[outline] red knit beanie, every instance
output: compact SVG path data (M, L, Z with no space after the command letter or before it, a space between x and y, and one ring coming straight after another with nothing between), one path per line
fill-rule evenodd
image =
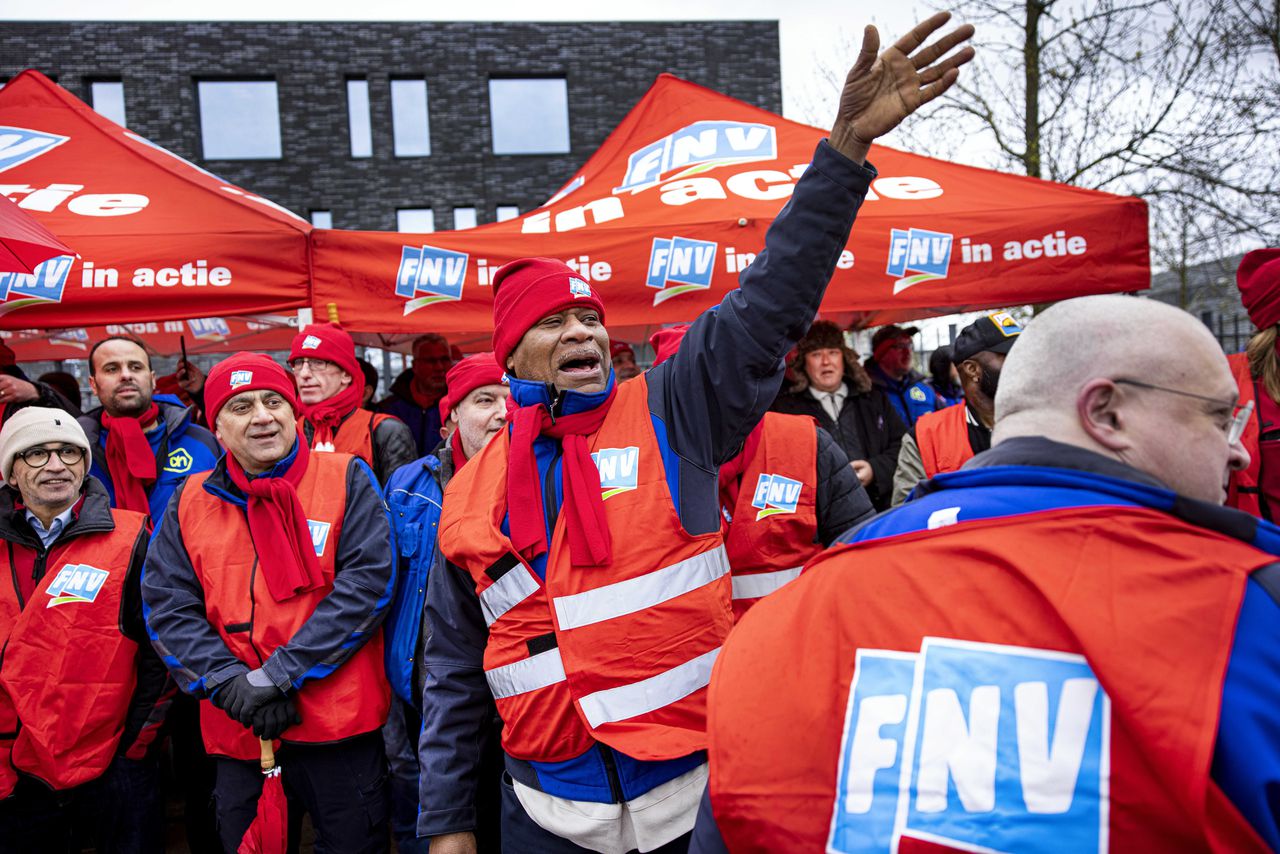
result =
M228 357L213 367L207 376L204 391L206 415L209 424L213 426L222 407L235 395L252 390L272 390L281 394L297 413L300 409L292 377L284 368L265 355L254 353L241 352Z
M681 342L689 329L689 324L681 324L661 329L651 335L649 341L655 352L653 366L658 365L672 357L678 350Z
M1245 255L1237 271L1237 282L1243 304L1251 320L1260 331L1280 322L1280 248L1265 248L1252 251Z
M508 357L528 330L545 317L576 305L590 306L598 312L602 324L605 318L604 306L597 293L568 266L557 260L545 258L525 258L506 264L496 272L493 280L494 296L493 312L494 322L493 346L495 362L504 367Z
M496 361L492 352L484 352L464 358L450 369L445 377L449 400L460 403L473 391L484 386L502 384L505 373Z
M364 376L356 356L354 341L349 334L336 323L309 324L293 338L288 358L289 362L302 357L318 358L336 364L354 378Z

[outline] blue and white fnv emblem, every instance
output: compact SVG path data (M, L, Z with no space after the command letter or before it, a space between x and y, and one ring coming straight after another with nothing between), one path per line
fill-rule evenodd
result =
M322 557L326 548L331 526L328 522L308 520L307 523L317 557Z
M602 498L607 499L619 493L636 489L638 484L638 461L639 449L637 445L624 448L604 448L590 455L598 470L602 489Z
M919 653L862 649L857 653L838 765L837 787L827 851L840 854L896 852L904 837L974 852L1104 852L1108 849L1110 702L1083 656L1051 651L926 637Z
M61 302L67 280L75 259L73 255L61 255L49 259L37 265L31 273L0 272L0 316L31 305Z
M301 349L308 350L313 350L318 348L322 342L317 336L311 335L307 335L301 345Z
M90 603L94 602L109 576L109 572L86 564L66 564L59 571L57 575L46 591L51 597L45 608L49 608L72 603Z
M229 384L232 389L238 388L250 384L253 378L253 374L251 370L236 370L231 373L229 380Z
M646 286L660 290L654 295L653 305L658 305L673 297L693 291L708 289L711 285L718 245L714 242L677 237L669 239L655 238L652 245L646 280Z
M192 319L186 321L189 330L195 339L206 340L226 340L230 335L229 326L224 318L220 317Z
M632 153L628 158L627 170L621 185L613 190L615 194L626 192L636 193L665 181L729 164L776 159L777 153L775 129L770 125L727 121L700 121L689 125Z
M445 301L457 301L461 299L469 258L468 254L425 245L419 248L402 246L402 256L397 274L395 292L397 296L407 299L404 309L405 316L426 306Z
M4 171L27 162L68 141L69 137L26 128L10 126L0 126L0 171Z
M569 283L570 294L575 298L591 298L592 295L590 287L586 282L578 278L570 278Z
M775 514L796 512L802 488L800 481L780 475L762 473L758 479L753 496L752 505L759 510L755 519L759 520Z
M893 293L897 294L904 290L922 282L945 278L948 273L954 235L913 228L907 230L892 229L887 274L896 277Z

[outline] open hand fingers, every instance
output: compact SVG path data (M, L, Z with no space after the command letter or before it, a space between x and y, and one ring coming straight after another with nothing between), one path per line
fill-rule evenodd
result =
M959 75L958 69L952 68L945 72L940 79L924 87L919 90L920 100L920 105L925 104L942 94L955 83Z
M895 43L893 47L904 55L908 56L918 48L933 33L945 24L951 17L951 13L943 11L934 15L919 24Z
M872 67L879 53L879 38L877 28L869 24L864 30L864 37L858 58L849 73L848 78L854 78L862 76Z
M975 53L974 48L968 47L948 58L944 61L923 71L919 76L921 87L932 83L942 78L946 73L974 59Z
M913 66L918 70L925 68L959 44L971 38L974 33L974 27L967 24L957 28L936 42L922 50L911 58Z

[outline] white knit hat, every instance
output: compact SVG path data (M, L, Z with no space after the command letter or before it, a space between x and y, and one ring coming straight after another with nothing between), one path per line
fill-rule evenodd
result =
M19 453L48 442L61 442L81 447L88 455L91 451L85 432L74 416L60 409L33 406L21 409L7 419L0 431L0 472L5 482L9 481L15 458Z

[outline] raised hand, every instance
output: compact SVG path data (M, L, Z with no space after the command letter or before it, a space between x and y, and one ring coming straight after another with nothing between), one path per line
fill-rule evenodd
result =
M970 25L963 25L922 50L921 45L950 19L950 12L941 12L920 23L891 47L879 54L879 34L874 26L866 26L860 55L846 78L830 140L834 147L855 162L863 163L872 140L887 133L917 109L945 92L958 78L958 67L973 59L974 49L968 46L947 56L952 49L971 38L975 29Z

